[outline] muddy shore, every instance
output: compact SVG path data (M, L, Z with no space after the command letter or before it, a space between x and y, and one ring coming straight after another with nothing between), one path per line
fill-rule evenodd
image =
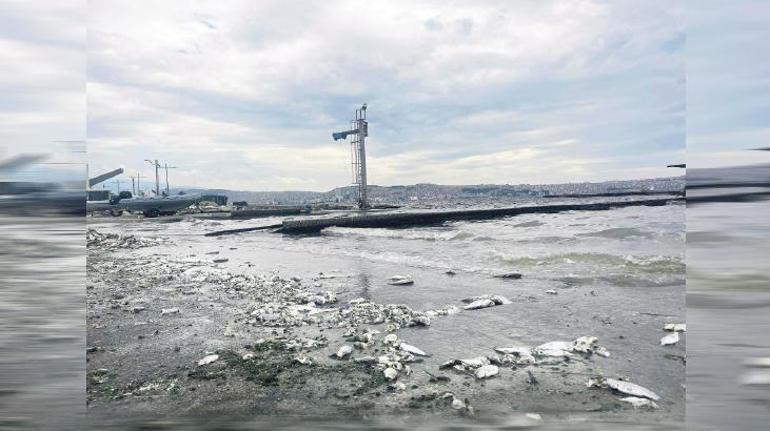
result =
M665 323L683 321L683 286L666 286L634 295L618 292L570 288L548 293L521 280L489 277L481 286L475 276L409 268L416 284L390 287L388 278L405 270L384 264L367 271L368 283L382 288L363 289L354 265L336 261L329 267L279 254L273 259L293 263L277 266L274 261L253 262L238 248L214 239L192 245L158 234L107 236L93 232L88 245L87 389L89 414L93 418L130 418L175 415L224 415L244 417L306 417L426 421L445 423L513 423L525 426L570 422L600 421L639 424L675 424L684 419L684 338L674 346L657 345ZM660 396L655 408L636 407L620 399L629 396L607 387L588 387L589 380L601 377L624 380L644 386ZM495 347L526 347L530 349L557 340L574 346L576 340L587 335L599 338L586 351L570 350L563 355L533 354L531 358L495 351ZM465 311L472 297L486 295L500 295L511 303ZM441 295L394 302L425 284L445 286ZM456 337L459 330L473 334L474 321L500 322L496 331ZM444 364L452 361L478 359L497 370L494 376L479 377L477 363ZM607 350L609 357L597 354L596 346Z

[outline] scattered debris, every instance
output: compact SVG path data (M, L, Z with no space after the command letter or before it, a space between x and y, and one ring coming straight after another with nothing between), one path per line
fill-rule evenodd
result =
M429 356L429 355L420 349L414 346L402 342L399 346L401 350L415 355L422 356Z
M396 369L389 367L388 367L383 370L383 374L386 379L390 381L391 381L397 378L398 373Z
M180 309L178 308L170 308L168 309L162 309L161 311L161 315L175 314L179 314L180 313Z
M227 258L215 258L217 259L213 259L213 263L224 263L229 261L229 259Z
M469 304L463 307L466 310L472 310L486 308L498 305L505 305L513 303L508 299L499 295L483 295L481 296L471 297L463 299L462 302Z
M686 332L686 324L684 323L674 324L676 323L669 323L664 325L664 330L668 331L677 332Z
M101 233L92 228L89 228L86 237L86 241L87 248L101 248L111 250L123 248L132 249L154 246L164 243L167 240L158 239L140 238L133 235L127 235L107 233Z
M659 407L655 402L649 399L645 398L636 397L630 396L631 397L620 398L620 401L625 402L631 404L635 408L643 408L658 409Z
M499 370L498 366L492 365L484 365L475 370L475 377L478 379L483 379L487 378L492 377L498 374Z
M642 397L650 399L654 401L659 401L660 397L656 394L648 389L633 383L618 380L609 378L598 377L589 379L587 385L589 387L609 388L619 392L637 397Z
M348 345L344 345L339 348L335 354L336 358L341 359L345 359L352 353L354 349L352 346Z
M678 332L674 332L661 338L660 343L661 346L667 346L676 344L680 339L679 333Z
M198 361L198 365L201 366L207 365L212 363L216 361L220 358L218 354L210 354Z
M395 275L390 278L390 279L388 284L393 285L409 285L414 284L414 282L413 278L409 275Z
M552 290L546 290L545 293L547 294L556 295L559 293L555 290L551 289Z

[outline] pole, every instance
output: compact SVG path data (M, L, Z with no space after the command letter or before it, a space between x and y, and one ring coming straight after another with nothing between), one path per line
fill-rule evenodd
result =
M136 188L135 177L131 177L132 183L132 195L136 196Z
M367 176L366 162L365 139L368 134L368 126L366 120L366 105L365 103L359 111L358 109L357 122L358 137L360 142L359 147L360 178L359 191L359 195L360 199L359 206L362 209L368 209Z
M140 193L141 193L140 178L140 174L141 173L137 172L137 177L136 175L137 181L137 192Z
M156 197L158 197L160 196L159 189L159 163L157 159L154 162L155 166L156 186Z
M165 169L165 173L166 189L166 195L169 196L170 196L169 184L168 179L168 168L169 168L167 163L164 164Z

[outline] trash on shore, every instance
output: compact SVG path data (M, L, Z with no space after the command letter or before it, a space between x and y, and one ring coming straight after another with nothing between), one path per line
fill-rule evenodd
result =
M676 323L669 323L664 325L664 330L668 331L677 332L686 332L686 324L684 323L674 324Z
M659 407L655 402L649 399L645 398L635 397L631 396L629 397L620 398L620 401L625 402L631 404L635 408L643 408L658 409Z
M170 308L166 309L162 309L161 311L161 315L178 314L180 313L180 309L178 308Z
M661 346L666 346L673 345L680 341L680 337L678 332L674 332L661 338L660 343Z
M468 310L472 310L486 308L495 306L500 305L505 305L513 303L508 299L500 295L484 295L480 296L464 298L462 302L469 304L463 307L463 309Z
M587 385L590 388L594 387L603 388L609 388L618 392L619 392L636 397L640 397L647 398L654 401L659 401L660 397L650 390L639 385L632 383L609 378L598 377L596 378L589 378Z
M341 359L346 359L349 355L353 353L354 349L352 346L348 345L344 345L339 348L335 354L336 358Z
M413 278L409 275L395 275L390 278L388 284L393 285L409 285L414 284L414 282Z
M555 290L551 289L552 290L546 290L545 293L547 294L556 295L559 293Z
M87 248L102 248L112 250L122 248L134 249L159 245L165 241L159 239L141 238L131 235L127 235L107 233L102 233L93 228L89 228L86 235L86 242Z
M206 356L200 360L198 361L198 365L201 366L207 365L219 360L219 355L217 354L212 354Z
M474 374L477 379L483 379L495 376L499 373L499 369L497 366L489 364L491 365L485 365L480 367L476 370Z
M400 350L410 353L414 355L423 356L429 356L427 353L416 347L403 342L399 344ZM393 335L395 334L390 334Z

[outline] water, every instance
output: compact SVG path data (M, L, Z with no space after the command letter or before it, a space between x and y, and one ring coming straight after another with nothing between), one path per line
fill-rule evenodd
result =
M480 222L454 222L443 226L400 229L356 229L330 228L314 236L285 236L261 231L223 237L203 237L204 232L279 222L275 219L238 221L186 219L180 222L119 219L94 219L91 226L100 230L170 238L169 244L126 252L122 255L176 258L211 258L210 251L230 260L221 265L231 271L261 273L276 270L283 275L308 279L321 273L336 276L323 286L335 290L342 302L361 296L379 303L401 303L420 310L459 305L464 297L483 294L506 295L514 304L436 319L428 330L400 329L399 336L433 355L422 365L431 370L446 359L487 355L495 345L535 345L556 340L571 340L583 335L594 335L613 353L609 359L597 358L578 366L587 375L622 376L662 395L661 410L648 412L608 408L585 391L586 376L579 373L573 375L541 374L544 390L529 392L523 399L520 374L502 377L464 389L476 408L488 418L505 418L517 412L541 412L552 426L621 421L625 427L640 426L668 429L683 420L685 375L683 363L686 335L678 345L665 348L658 345L664 323L684 321L685 253L685 206L677 204L659 207L631 207L609 211L527 215ZM415 280L414 286L388 286L387 279L394 274L411 274ZM502 280L493 275L510 271L524 274L521 280ZM450 268L456 275L445 274Z
M688 383L688 421L697 429L718 430L744 430L765 429L770 412L770 394L766 385L748 385L741 382L752 371L742 363L751 358L770 357L770 285L767 269L770 265L770 231L767 215L770 210L770 201L760 200L746 203L718 203L690 206L687 211L688 328L689 332L687 377Z

